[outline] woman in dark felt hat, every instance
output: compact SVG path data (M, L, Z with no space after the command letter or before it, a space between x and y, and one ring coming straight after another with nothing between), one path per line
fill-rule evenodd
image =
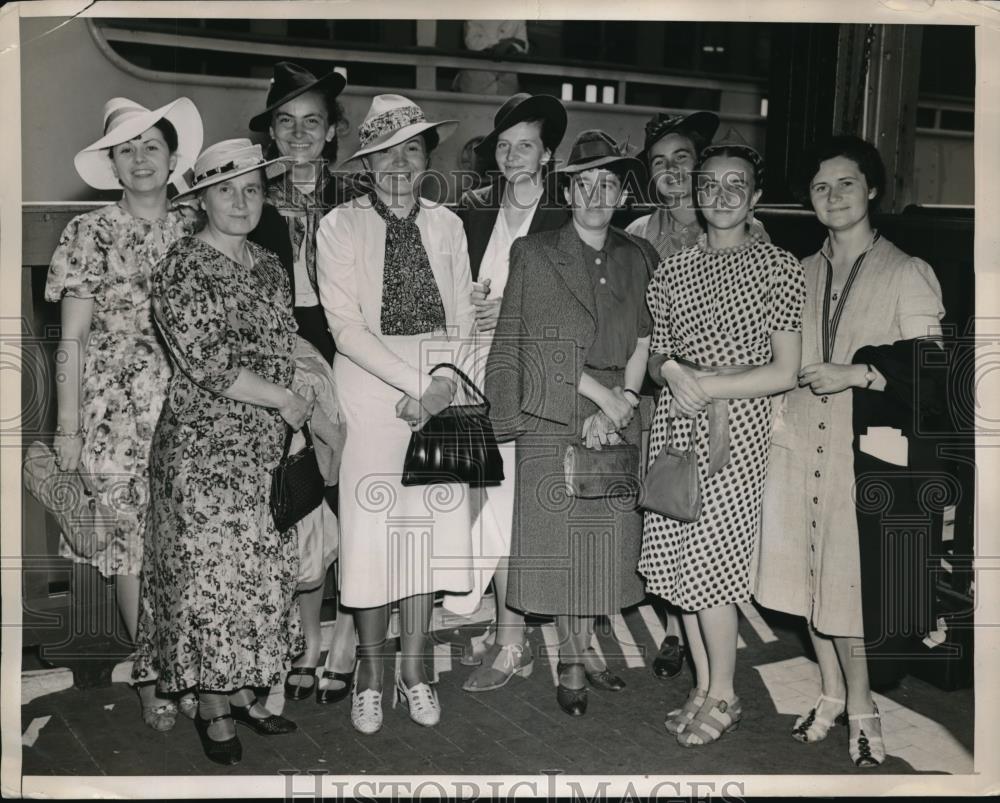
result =
M472 299L476 309L475 347L471 350L469 367L472 377L480 388L508 276L511 243L522 235L559 228L569 219L568 210L555 202L554 181L548 180L555 151L565 132L568 117L562 103L552 96L521 94L510 97L495 114L494 128L475 149L485 163L493 162L498 171L489 186L467 193L459 211L467 237L474 285ZM514 473L511 468L500 486L477 490L481 495L480 511L472 527L477 562L473 592L459 596L445 596L445 606L466 616L476 610L492 578L497 606L496 623L464 662L481 664L462 686L467 691L489 691L505 685L515 673L524 675L530 672L533 658L525 638L523 614L506 606L507 568L514 497ZM500 446L506 464L514 466L514 443Z
M269 134L268 158L283 156L295 159L290 170L267 183L266 199L280 214L265 215L250 239L280 254L291 243L291 263L289 273L294 299L294 314L300 335L313 344L331 365L336 349L319 301L316 280L316 234L320 220L331 209L346 200L344 187L330 172L337 159L338 129L347 122L337 98L347 81L334 71L317 78L311 71L289 61L276 63L264 110L250 119L250 130ZM315 673L321 654L321 614L323 581L317 587L299 592L299 598L306 649L295 661L284 686L286 698L303 700L315 691L317 702L329 704L347 696L354 664L354 624L352 614L342 609L338 611L325 668L317 684ZM331 489L331 506L336 507L336 489ZM325 554L335 554L334 548L329 544Z
M555 617L560 639L558 703L572 717L586 713L588 684L603 691L619 691L625 687L590 646L597 616L611 616L643 599L642 582L636 571L642 521L633 499L568 497L565 490L564 452L570 444L595 448L624 439L637 445L640 440L640 423L634 412L643 379L652 324L645 301L645 288L659 258L648 243L609 226L613 213L625 201L627 181L643 167L602 131L585 131L573 145L565 172L569 179L563 195L572 209L572 218L560 228L516 239L510 254L510 272L486 369L485 391L492 404L491 417L499 440L516 439L516 479L507 604L520 610Z

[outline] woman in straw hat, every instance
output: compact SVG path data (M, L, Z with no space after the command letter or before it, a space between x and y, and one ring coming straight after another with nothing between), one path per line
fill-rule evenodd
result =
M785 392L795 385L801 342L801 313L805 290L801 266L792 255L760 239L747 220L761 193L762 159L756 151L743 143L725 142L706 147L697 163L700 179L697 199L708 228L695 245L666 259L657 270L646 294L654 321L649 374L663 385L650 435L649 459L652 464L667 445L686 450L694 441L702 503L700 516L695 521L683 521L646 511L640 565L648 590L682 610L687 645L695 667L696 683L683 707L669 713L665 726L685 748L708 744L737 727L743 711L733 688L737 641L737 603L751 601L751 560L759 539L762 494L770 435L770 400L766 397Z
M446 208L429 204L418 196L418 184L435 146L457 128L455 121L429 122L420 108L404 96L377 95L359 129L360 148L348 161L360 161L369 178L371 193L335 208L321 223L317 242L320 298L338 349L334 367L348 434L340 472L341 555L340 576L343 604L354 608L360 644L352 694L351 722L361 733L372 734L382 726L382 666L391 603L399 601L402 657L395 683L395 700L404 702L413 721L429 727L439 721L440 705L423 667L434 592L471 590L469 509L465 485L402 486L401 471L411 432L450 404L456 384L441 373L429 374L430 367L440 362L460 363L474 320L466 240L460 220Z
M243 755L233 719L266 736L294 731L293 722L270 713L254 697L253 688L271 686L285 676L290 657L301 650L298 607L293 601L297 583L298 541L277 532L268 503L272 471L282 456L288 425L297 430L311 413L313 394L300 395L291 390L295 328L287 276L275 254L247 241L263 210L265 176L285 167L263 158L260 147L242 139L223 141L205 150L195 163L191 188L208 219L203 230L175 242L160 264L152 285L153 311L175 369L152 447L150 525L147 535L138 652L132 673L136 679L155 679L164 693L196 689L200 703L195 721L206 755L215 762L234 765Z
M196 216L186 207L171 207L166 187L191 166L202 143L202 122L193 102L183 97L152 111L127 98L113 98L104 106L104 136L75 155L74 165L86 184L101 190L122 189L120 201L78 216L69 223L52 258L45 290L46 300L60 302L62 333L57 352L57 426L54 442L57 464L62 472L79 472L100 506L116 514L101 524L103 547L86 559L73 553L64 538L59 551L66 557L94 565L105 577L114 577L119 610L131 639L135 639L143 536L148 502L148 464L150 445L170 375L168 360L156 336L150 309L150 282L156 263L174 241L194 230ZM155 730L170 730L178 709L173 701L157 698L152 683L139 686L144 721Z
M640 422L634 413L646 367L651 323L643 295L658 258L649 243L611 227L612 216L624 200L641 163L603 131L583 131L571 148L567 165L560 170L570 178L564 194L573 216L563 227L517 239L510 252L510 272L486 369L486 394L492 405L491 415L498 439L516 438L516 478L507 603L522 611L555 617L560 640L557 701L562 710L573 717L585 714L588 704L588 687L615 693L625 688L623 680L610 672L592 645L596 616L612 616L643 599L642 581L636 572L642 520L633 500L637 477L620 479L628 498L579 498L566 495L564 457L568 446L595 448L625 440L633 445L640 442Z
M268 133L267 157L283 156L293 160L288 170L268 182L265 195L269 204L278 210L283 227L276 227L264 217L249 239L279 254L286 239L293 245L290 276L298 334L312 344L331 365L336 351L319 299L316 276L316 234L321 218L347 198L343 183L331 172L338 155L338 129L345 124L344 111L337 99L347 83L335 70L320 77L293 62L276 62L264 109L249 121L251 131ZM327 662L318 684L314 676L321 654L321 614L325 570L317 585L300 590L299 602L306 649L296 659L284 685L286 699L303 700L315 692L317 703L333 703L348 696L355 659L355 631L352 613L341 607L337 612ZM307 551L324 553L308 562L323 563L337 555L337 488L332 486L328 492L328 507L316 511L297 529L306 539Z
M499 170L489 186L470 192L463 198L460 211L468 240L476 320L473 347L470 351L469 371L480 388L509 272L510 247L516 239L527 234L558 228L568 220L569 211L555 201L555 183L549 169L567 126L567 114L561 102L552 96L520 93L509 98L496 112L493 129L475 148L485 164L491 163ZM474 640L475 650L462 663L481 664L462 684L467 692L485 692L503 687L514 674L529 675L533 659L525 634L523 614L507 605L507 557L509 553L514 501L514 442L499 447L508 469L501 485L473 491L480 494L479 513L473 524L474 586L471 594L445 596L444 605L456 613L468 615L476 611L492 579L495 591L496 619L484 638Z

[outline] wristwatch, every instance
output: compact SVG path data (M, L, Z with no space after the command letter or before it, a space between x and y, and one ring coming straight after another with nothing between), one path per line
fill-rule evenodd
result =
M630 403L633 408L637 408L641 401L639 394L635 391L630 388L627 388L623 391L625 395L629 395L634 398L634 402Z
M864 377L866 382L865 389L869 389L874 381L877 379L877 373L875 372L870 364L866 364L866 371Z

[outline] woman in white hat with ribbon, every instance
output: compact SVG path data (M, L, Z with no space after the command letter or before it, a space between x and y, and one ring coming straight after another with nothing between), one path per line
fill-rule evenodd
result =
M149 448L170 375L168 361L156 336L150 311L149 285L157 262L175 240L193 231L196 218L190 209L170 206L166 187L191 166L202 144L202 121L192 101L182 97L152 111L127 98L113 98L104 105L104 136L75 155L74 164L83 181L97 190L123 190L120 201L75 217L65 229L51 261L45 291L46 300L60 303L62 331L57 351L57 425L53 445L59 470L78 473L100 504L116 512L115 520L102 523L99 541L105 545L88 558L75 554L64 537L59 550L64 557L94 565L106 577L114 577L119 610L131 638L135 639L143 534L147 513ZM154 685L139 686L144 721L155 730L170 730L178 709L173 700L157 699Z
M288 425L298 430L311 412L314 394L300 395L291 389L296 328L287 274L276 254L246 240L263 211L265 175L285 169L283 160L264 160L260 146L239 138L216 143L198 157L187 194L196 194L208 222L196 235L177 240L160 263L152 283L153 313L175 370L152 445L149 514L137 653L133 668L136 680L156 679L161 692L198 691L197 729L207 758L220 764L235 764L243 757L234 719L267 736L295 731L295 723L269 712L254 696L253 688L273 686L287 674L291 656L302 650L298 605L294 601L298 575L298 541L277 531L269 506L270 475L283 455Z
M352 694L352 723L361 733L372 734L382 726L382 665L391 603L399 601L402 657L395 685L395 700L404 702L413 721L429 727L439 721L440 707L423 665L435 591L470 591L470 522L466 487L459 485L402 486L401 472L411 432L450 404L455 391L454 381L428 369L440 361L460 364L475 316L466 239L460 219L444 207L432 205L418 196L418 185L436 145L455 130L457 122L429 122L420 108L404 96L377 95L359 129L360 148L348 161L360 160L370 179L371 193L336 207L320 224L317 241L317 269L320 298L337 345L334 369L348 433L340 473L341 553L341 592L344 605L354 608L360 646Z

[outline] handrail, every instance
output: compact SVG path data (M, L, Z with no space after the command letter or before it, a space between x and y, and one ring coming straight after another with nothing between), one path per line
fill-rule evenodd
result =
M626 82L647 83L669 79L669 85L757 95L763 83L738 79L726 80L686 76L664 71L640 72L601 67L599 75L595 75L595 68L548 64L521 57L511 57L501 62L484 55L471 54L463 56L447 55L429 48L409 48L403 51L362 50L260 42L250 42L227 38L171 34L99 25L88 19L94 36L110 41L211 51L337 62L374 62L415 67L414 57L433 57L433 67L481 70L488 64L492 70L501 64L509 71L587 79L606 84Z

